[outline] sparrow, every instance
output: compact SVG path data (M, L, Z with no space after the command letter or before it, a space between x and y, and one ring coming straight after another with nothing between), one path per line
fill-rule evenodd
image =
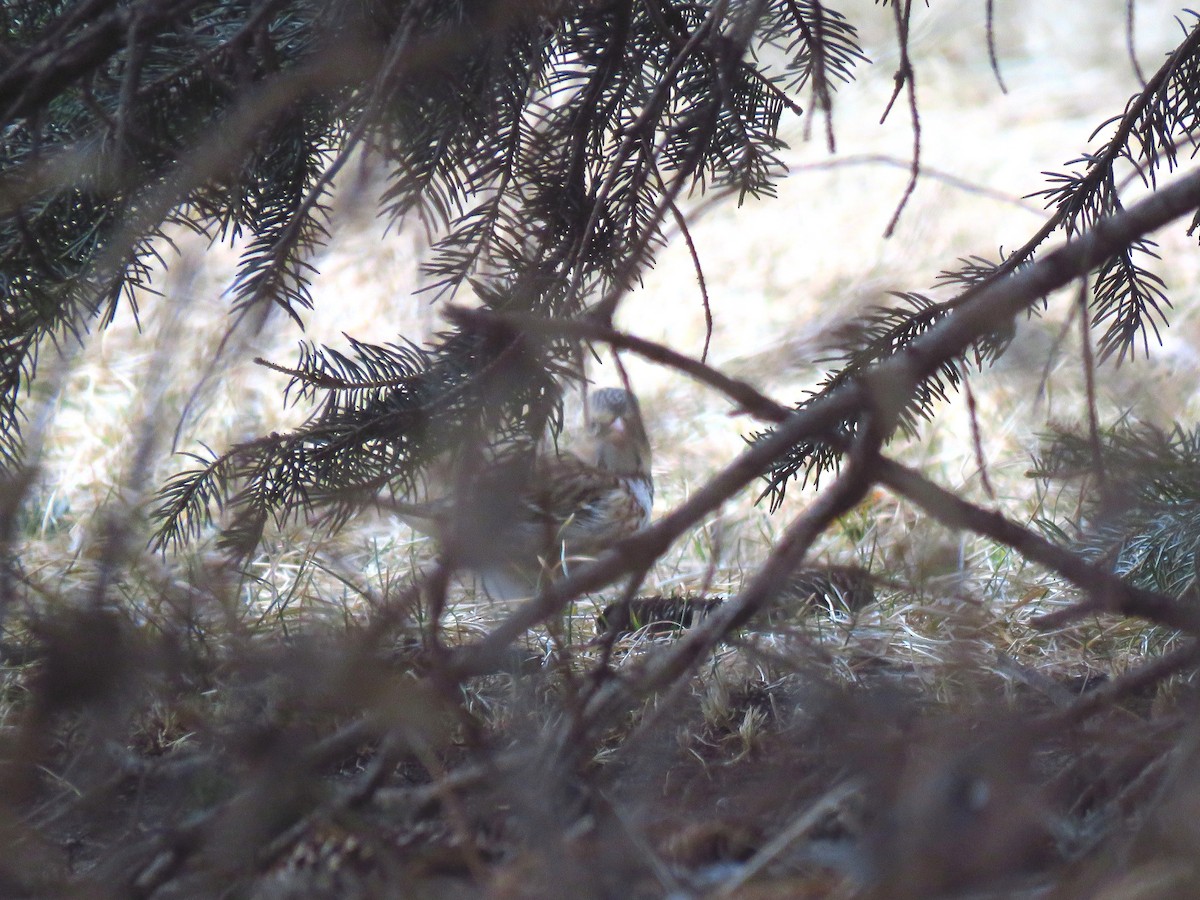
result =
M651 472L651 450L637 400L632 393L620 388L604 388L591 393L582 454L543 455L530 466L523 458L496 464L473 479L467 495L427 502L389 504L410 526L435 538L454 564L473 570L482 577L483 587L493 599L506 600L534 595L545 581L565 575L570 561L595 556L615 542L633 534L649 524L654 494Z

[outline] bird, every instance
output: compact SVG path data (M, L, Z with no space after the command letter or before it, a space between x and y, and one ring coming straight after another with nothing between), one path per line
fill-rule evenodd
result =
M627 389L610 387L591 392L582 454L542 454L530 465L523 457L495 464L471 479L467 494L420 503L394 502L388 506L413 528L434 538L454 565L472 570L481 577L484 589L492 599L508 600L535 595L544 582L566 575L571 561L595 556L614 543L649 525L653 503L652 452L637 398Z

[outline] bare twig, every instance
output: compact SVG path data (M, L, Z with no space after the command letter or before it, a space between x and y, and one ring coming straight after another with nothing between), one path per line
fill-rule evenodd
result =
M726 376L717 369L664 345L620 331L591 317L576 319L550 319L526 313L499 313L484 309L448 306L444 311L447 318L456 322L503 323L521 332L573 337L583 340L607 343L615 349L623 349L682 372L730 397L742 410L767 421L782 423L793 411L767 397L745 382Z
M1126 47L1133 72L1144 89L1147 83L1144 73L1137 58L1135 42L1135 0L1126 0L1126 19L1125 26Z
M698 253L685 217L676 202L671 202L670 209L686 244L693 263L700 291L702 307L705 320L705 339L700 358L701 362L707 362L713 331L714 323L711 305L704 273Z
M1091 447L1094 470L1102 490L1106 479L1101 441L1095 379L1095 363L1091 335L1091 324L1088 314L1088 280L1085 276L1080 279L1077 300L1079 315L1081 358L1084 376L1088 422L1088 434Z
M1040 206L1027 200L967 179L946 170L922 165L921 171L922 177L937 181L962 192L983 197L1030 212L1042 218L1046 211ZM806 163L789 164L788 171L793 176L798 173L873 165L911 170L912 161L888 154L864 153L846 155L835 158Z
M994 0L986 0L986 36L989 60L994 75L1002 93L1007 94L1008 92L1000 71L996 50L994 8Z
M807 806L780 832L757 852L745 865L738 867L735 874L720 886L715 896L724 897L732 895L754 877L760 873L777 857L810 831L832 812L836 810L851 797L863 791L864 785L854 780L848 780L837 784Z
M279 785L281 772L274 770L263 775L227 801L197 814L164 834L157 835L126 853L120 854L98 870L98 884L125 885L124 896L148 897L179 872L189 859L207 846L213 831L226 816L235 818L256 809L261 815L262 801ZM363 718L311 745L294 760L288 776L293 778L314 773L343 757L379 731L376 724Z
M969 423L973 450L980 475L982 485L987 496L991 499L995 500L995 493L989 477L987 463L982 444L982 435L979 421L976 397L971 386L969 375L965 366L960 366L960 375L967 403Z
M884 120L901 90L905 90L908 102L913 141L913 151L909 181L884 232L885 239L891 237L908 202L914 192L921 173L921 126L916 93L915 72L909 54L909 30L911 18L911 0L893 0L892 5L895 17L900 55L899 68L895 76L895 92L883 115Z

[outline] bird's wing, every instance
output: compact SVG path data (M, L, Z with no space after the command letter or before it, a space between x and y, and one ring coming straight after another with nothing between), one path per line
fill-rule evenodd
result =
M531 507L544 535L543 543L566 544L569 552L576 554L590 554L630 534L643 524L644 514L625 478L589 465L574 457L564 456L549 461L541 467L538 489L531 495Z
M454 534L456 548L465 563L482 567L513 563L524 566L557 559L565 551L569 556L593 555L615 541L627 536L645 524L646 510L626 478L591 465L569 454L540 461L531 483L512 483L465 498L457 508L449 498L423 503L388 501L384 505L415 529L444 542Z

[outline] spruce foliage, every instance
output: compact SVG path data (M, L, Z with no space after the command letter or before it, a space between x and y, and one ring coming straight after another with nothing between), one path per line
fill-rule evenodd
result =
M5 296L0 332L0 453L10 466L20 455L18 398L44 343L103 324L144 285L163 230L180 223L217 240L246 239L232 302L241 315L274 302L299 322L310 305L311 252L326 239L328 189L351 155L367 151L385 158L391 177L379 208L392 221L418 215L438 238L425 274L439 297L470 284L488 308L558 317L594 310L604 318L652 259L681 194L713 189L743 197L769 194L780 174L778 125L806 89L828 110L830 94L862 59L854 29L836 10L817 2L509 2L505 0L330 0L141 0L44 3L22 0L0 12L4 51L0 90L3 180L0 191L0 270ZM408 489L440 450L521 432L534 437L554 423L572 346L563 341L504 349L501 335L454 331L426 350L354 344L348 356L308 345L294 369L294 390L323 399L305 428L231 448L172 480L162 497L160 542L168 545L195 531L223 501L233 505L229 544L248 550L268 519L367 488Z
M1130 98L1123 113L1100 124L1092 136L1110 132L1099 148L1067 163L1068 172L1046 172L1050 186L1036 193L1053 212L1047 222L1016 251L1000 254L998 262L973 257L942 273L937 286L958 290L957 295L942 301L914 292L897 293L900 305L870 310L856 326L846 330L845 339L834 356L835 368L816 394L797 405L801 409L862 373L868 366L899 351L968 299L973 289L1003 279L1034 260L1037 252L1052 236L1074 237L1091 229L1099 220L1124 208L1122 195L1135 186L1154 189L1161 175L1178 167L1180 144L1191 140L1200 110L1200 27L1193 13L1181 43L1139 92ZM1157 341L1171 305L1163 281L1154 273L1155 243L1140 239L1104 262L1089 277L1088 306L1091 327L1099 333L1097 344L1100 360L1129 358L1150 353L1151 339ZM912 435L919 421L933 416L936 404L959 384L962 366L981 370L999 358L1012 334L1006 327L981 342L959 362L948 361L916 391L901 417L901 433ZM782 503L790 480L807 481L836 466L841 455L825 443L805 443L784 458L767 474L767 492L774 507ZM1191 234L1200 224L1199 213L1188 230Z
M1165 430L1126 418L1095 437L1064 428L1047 435L1031 475L1046 480L1078 484L1081 496L1079 516L1065 528L1045 523L1057 539L1093 560L1100 561L1133 584L1175 597L1195 595L1200 572L1200 429L1180 426Z
M652 262L681 198L698 191L768 196L781 173L779 123L804 104L830 115L833 92L865 61L853 23L816 0L513 2L506 0L87 0L81 3L17 0L0 10L0 288L0 458L11 468L21 456L19 400L46 342L82 337L144 288L165 230L182 225L216 240L246 239L231 298L240 316L274 303L300 322L310 305L311 254L327 237L328 191L352 155L369 152L385 159L390 177L379 211L393 223L416 215L436 238L426 273L432 294L448 298L467 285L488 309L557 318L590 315L609 322L620 297ZM482 453L488 445L529 446L559 421L562 383L573 376L576 343L460 322L427 347L353 343L348 354L306 344L291 373L293 395L317 403L308 424L206 456L165 486L158 510L162 547L195 535L223 504L232 508L225 543L242 554L251 551L266 524L321 505L337 520L357 501L383 490L409 493L428 464L444 452ZM975 290L1025 267L1052 234L1077 235L1122 207L1126 172L1148 189L1177 164L1179 147L1200 115L1200 32L1193 20L1177 49L1113 120L1099 149L1073 160L1041 193L1052 213L1045 226L1014 252L966 260L941 275L938 286L960 292L948 301L905 290L846 330L824 383L799 408L858 378L868 366L894 355L960 305ZM1091 277L1089 308L1101 359L1148 352L1171 307L1148 241L1139 241L1099 265ZM969 368L984 368L1004 352L1012 330L1003 326L921 383L899 418L902 433L913 434ZM792 478L814 478L837 464L855 425L848 420L830 440L804 441L771 466L766 491L778 507ZM896 93L914 85L907 53L909 4L876 8L896 21L901 54Z

